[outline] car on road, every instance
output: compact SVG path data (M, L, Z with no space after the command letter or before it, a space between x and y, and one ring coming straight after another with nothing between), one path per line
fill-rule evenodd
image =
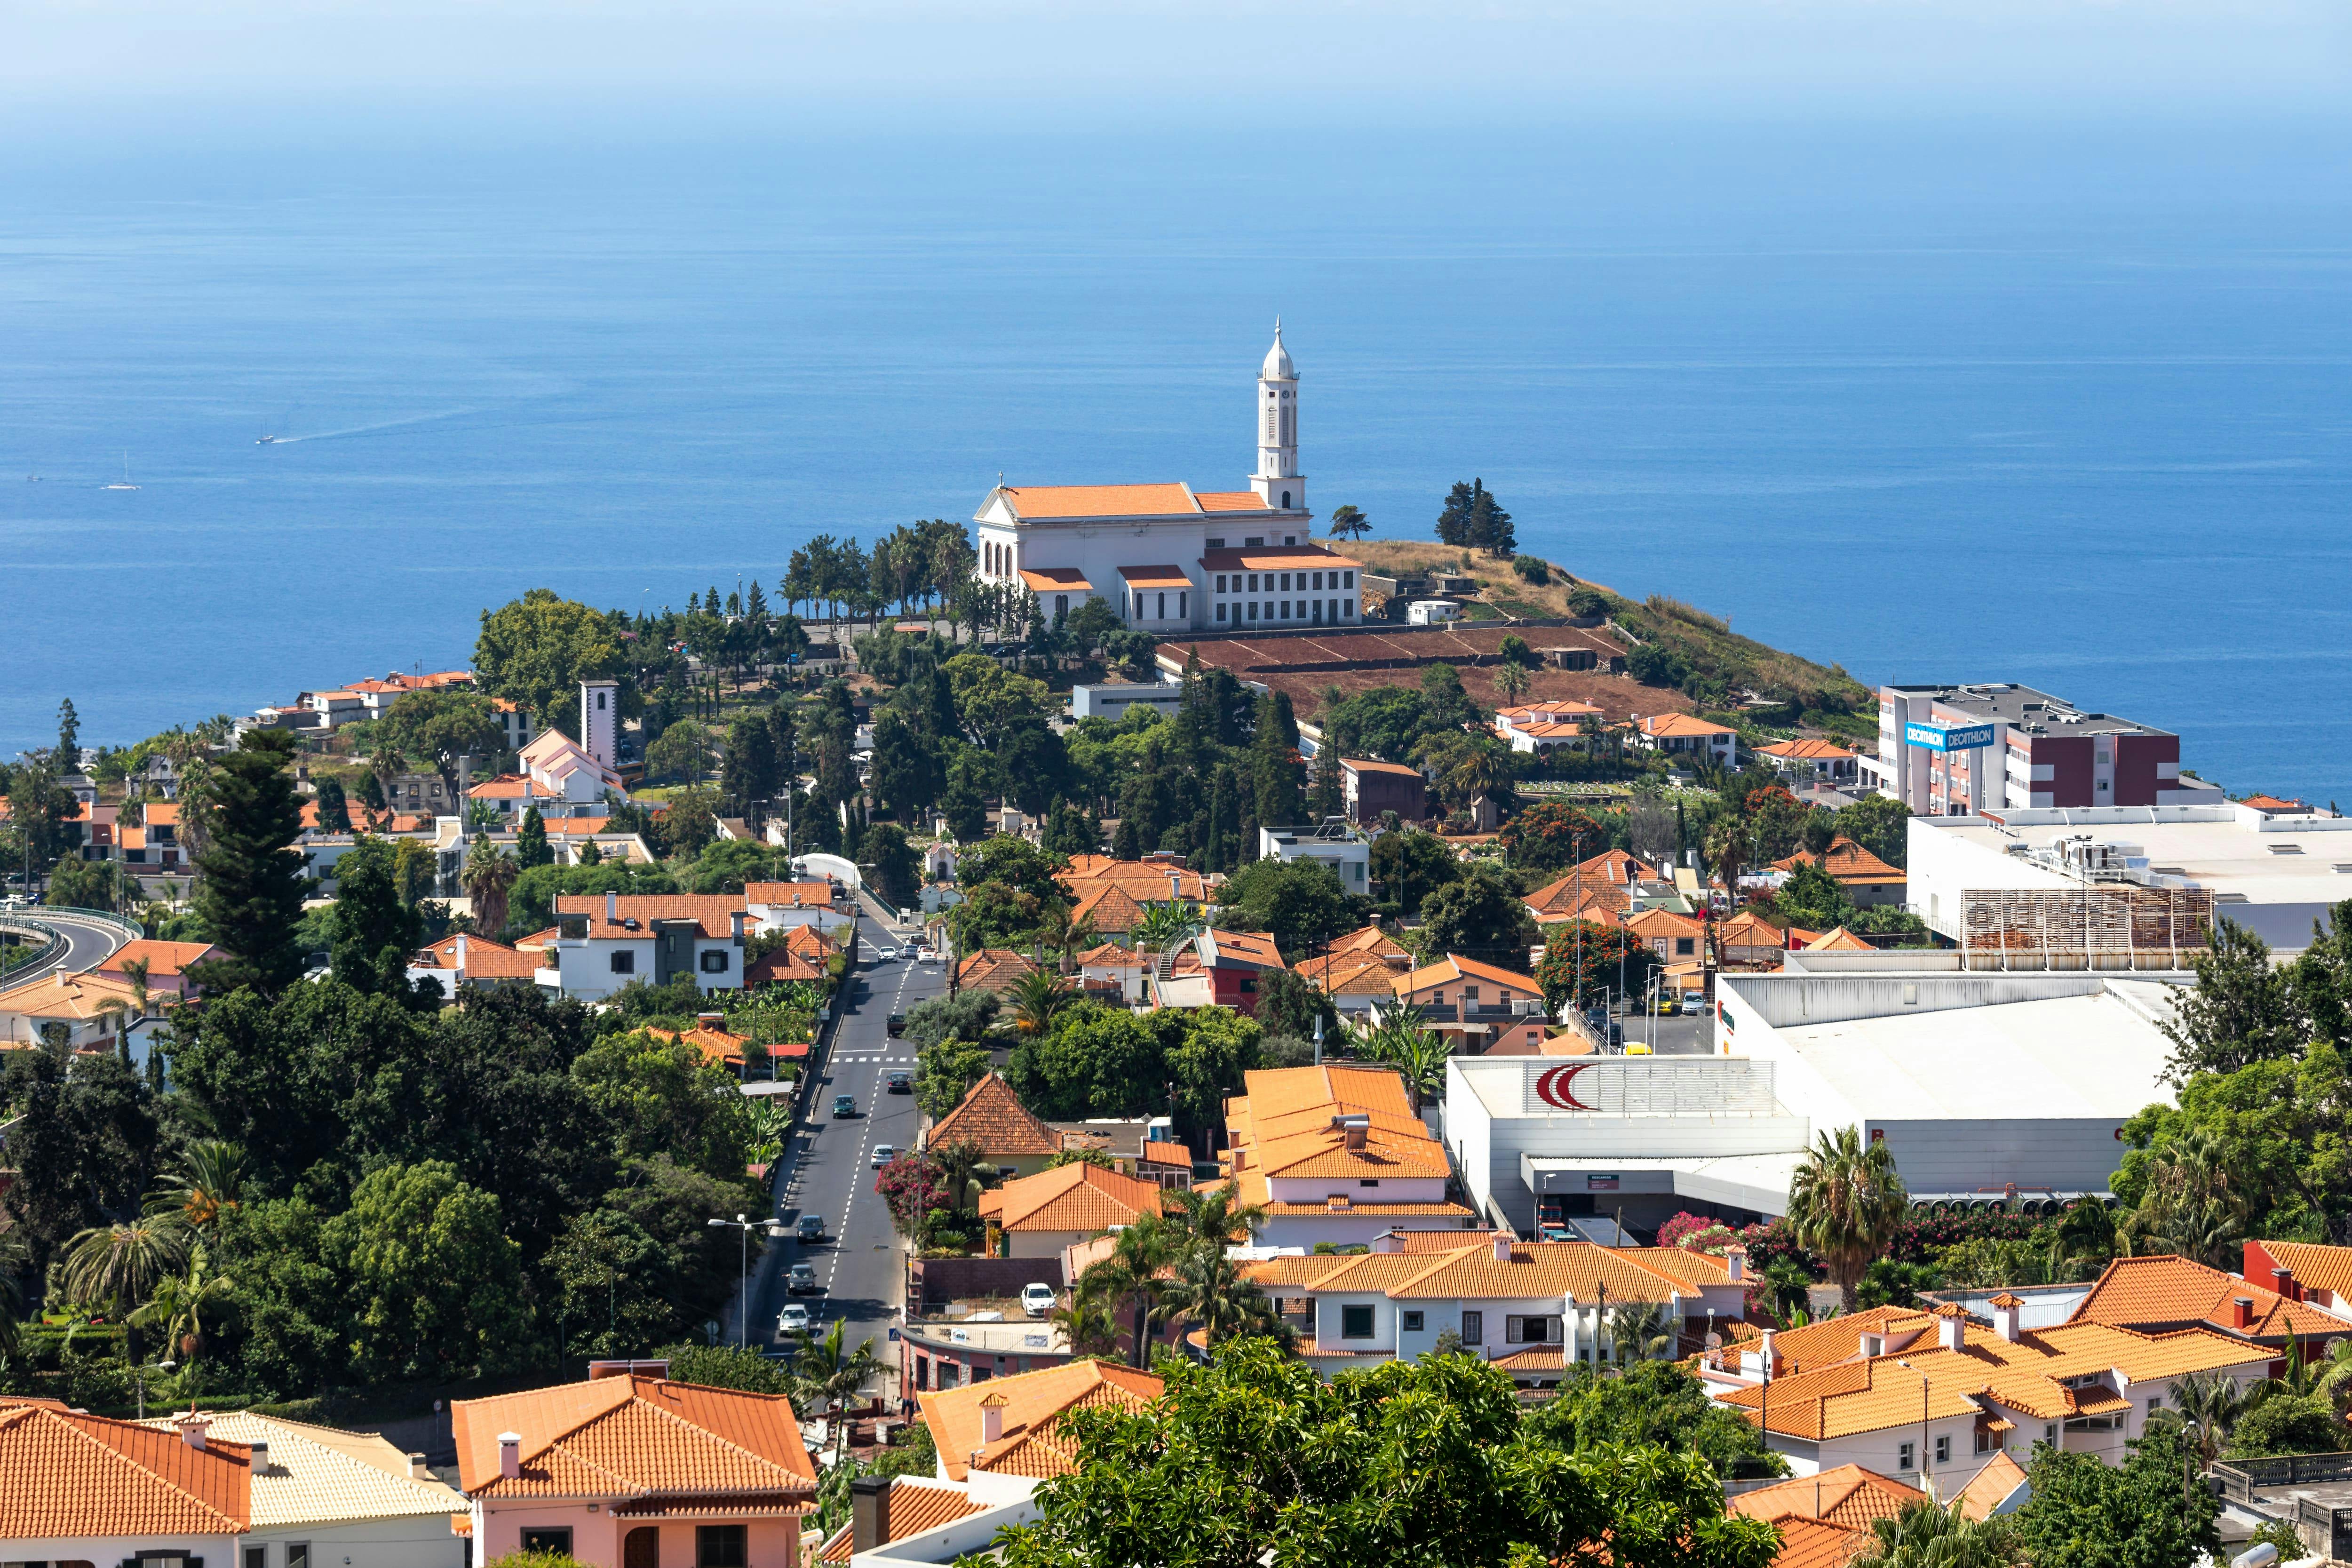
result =
M811 1325L809 1310L800 1302L789 1302L780 1311L777 1322L777 1337L781 1339L790 1334L808 1332Z
M1022 1305L1027 1316L1034 1318L1045 1317L1055 1310L1057 1299L1055 1290L1048 1284L1034 1281L1025 1286L1022 1293Z
M824 1220L821 1215L812 1213L801 1215L797 1222L796 1234L797 1239L803 1243L821 1242L825 1237Z
M904 1014L891 1013L887 1016L886 1026L888 1035L895 1037L903 1035L906 1021Z
M884 1143L875 1145L871 1156L872 1168L879 1169L887 1165L898 1156L894 1145Z
M881 947L875 950L872 961L877 963L894 962L899 957L898 951L896 947Z
M818 1280L813 1265L803 1262L792 1265L788 1270L787 1282L788 1295L820 1294L824 1289Z
M885 1085L887 1091L892 1093L910 1093L912 1089L912 1073L905 1069L893 1069L886 1075Z
M845 1093L835 1096L832 1106L832 1115L834 1119L845 1119L853 1118L857 1114L855 1096Z

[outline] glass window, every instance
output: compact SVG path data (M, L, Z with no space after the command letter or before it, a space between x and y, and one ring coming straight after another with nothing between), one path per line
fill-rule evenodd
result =
M1214 579L1214 592L1221 594L1226 593L1225 581L1225 574L1217 574Z
M266 1546L250 1546L244 1549L243 1555L244 1568L268 1568L268 1551Z
M1461 1335L1466 1345L1476 1346L1483 1342L1483 1311L1466 1310L1462 1315Z
M1180 592L1179 602L1178 619L1189 619L1189 596L1188 592Z
M1292 574L1281 574L1280 590L1285 591L1289 591L1292 585L1291 579Z
M1421 1310L1406 1310L1402 1315L1402 1328L1403 1331L1416 1333L1423 1331L1424 1322L1424 1312Z
M930 1363L928 1357L916 1357L914 1382L915 1388L919 1391L928 1391L929 1387L929 1376Z
M1351 589L1354 585L1354 572L1350 570L1342 574L1343 580L1340 586Z
M1324 574L1320 572L1311 574L1312 579L1310 586L1316 590L1321 590L1324 586Z
M1907 1441L1899 1444L1897 1470L1906 1472L1916 1468L1916 1448L1913 1443Z
M520 1531L521 1549L527 1552L548 1552L569 1556L572 1552L573 1531L570 1527L545 1527L534 1529L525 1529Z
M726 950L709 950L699 954L699 967L704 973L725 973L729 967L729 958Z
M1948 1464L1950 1459L1950 1437L1947 1435L1935 1437L1935 1458L1937 1464Z
M1247 584L1248 591L1255 593L1258 591L1260 586L1259 574L1253 573L1248 574Z
M1380 1185L1380 1178L1359 1178L1359 1188L1367 1188L1377 1189Z
M1221 604L1216 606L1215 613L1215 620L1221 623L1226 621L1228 605Z
M1206 540L1206 548L1213 550L1220 550L1226 547L1226 541L1223 538L1210 538Z
M1254 622L1258 619L1259 605L1254 601L1248 604L1248 620Z
M1374 1333L1374 1308L1370 1305L1346 1305L1341 1308L1341 1338L1346 1339L1370 1339Z
M746 1568L747 1559L746 1542L747 1527L742 1524L698 1526L696 1531L698 1568Z
M635 952L626 951L612 952L609 962L611 973L618 974L633 973L635 970Z

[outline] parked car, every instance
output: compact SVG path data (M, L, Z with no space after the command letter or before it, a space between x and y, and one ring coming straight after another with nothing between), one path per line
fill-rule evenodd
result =
M879 1169L887 1165L897 1157L895 1148L892 1144L877 1144L872 1151L871 1163L873 1168Z
M796 1234L797 1239L803 1243L821 1241L824 1238L825 1229L823 1215L808 1212L798 1218Z
M885 1084L887 1091L892 1093L910 1093L912 1089L912 1076L910 1071L904 1069L893 1069L886 1075Z
M806 1332L810 1329L811 1320L808 1309L799 1302L788 1302L780 1311L777 1323L777 1337L781 1339L791 1334Z
M845 1093L835 1096L832 1106L832 1115L834 1119L844 1119L854 1118L856 1114L856 1106L854 1095Z
M788 1270L787 1286L788 1294L794 1295L821 1293L823 1289L811 1264L803 1262L793 1264Z
M1053 1287L1045 1283L1033 1281L1024 1287L1022 1295L1022 1305L1028 1317L1041 1318L1052 1313L1057 1303L1057 1295Z
M886 1027L888 1035L895 1037L903 1035L906 1021L904 1014L893 1013L887 1016Z

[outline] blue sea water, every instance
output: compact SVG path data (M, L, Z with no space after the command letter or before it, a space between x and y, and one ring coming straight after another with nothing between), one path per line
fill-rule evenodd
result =
M2184 764L2231 786L2351 801L2352 547L2352 200L2346 122L1601 121L1464 130L1385 124L1262 132L1083 126L856 135L771 126L720 135L327 137L19 140L0 177L0 751L47 742L60 697L77 701L86 740L117 742L388 668L463 664L481 610L535 584L630 610L779 574L802 539L971 513L992 483L1176 479L1232 489L1248 470L1251 379L1278 312L1303 374L1302 457L1318 510L1352 501L1386 531L1425 535L1450 481L1480 476L1517 516L1521 545L1635 595L1663 590L1865 679L2019 679L2182 733Z

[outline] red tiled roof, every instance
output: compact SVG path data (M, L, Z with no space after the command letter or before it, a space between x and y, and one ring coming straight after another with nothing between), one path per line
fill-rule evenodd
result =
M971 1468L1040 1478L1066 1472L1073 1468L1073 1447L1058 1438L1055 1428L1061 1416L1073 1410L1106 1405L1126 1411L1141 1411L1158 1399L1165 1388L1160 1379L1150 1373L1098 1361L1080 1361L1060 1366L920 1394L920 1412L932 1435L941 1468L950 1480L964 1481ZM982 1405L988 1400L1002 1400L1000 1437L994 1444L982 1444Z
M1002 994L1019 982L1022 977L1037 970L1037 964L1025 955L1011 949L983 949L968 955L959 963L957 970L958 989L988 991Z
M1843 835L1833 838L1824 857L1819 858L1804 848L1771 864L1776 870L1791 872L1820 858L1827 874L1839 882L1870 886L1905 884L1907 872L1888 863Z
M994 1217L1006 1232L1097 1232L1135 1223L1139 1216L1161 1213L1163 1190L1156 1184L1079 1161L1016 1179L982 1195L980 1212L983 1217Z
M814 1475L789 1397L689 1384L638 1375L624 1375L455 1404L451 1406L462 1489L475 1496L648 1499L663 1495L814 1493ZM520 1476L500 1477L499 1435L510 1430L521 1436Z
M2198 1324L2253 1339L2280 1339L2289 1334L2311 1337L2352 1334L2352 1322L2309 1302L2291 1302L2271 1289L2170 1253L2113 1259L2067 1321L2071 1323L2101 1323L2133 1329L2154 1329L2174 1324ZM2236 1328L2232 1301L2241 1297L2252 1302L2249 1326Z
M0 1539L15 1542L65 1538L243 1534L250 1524L250 1449L242 1445L215 1441L196 1449L176 1433L69 1411L57 1402L0 1398Z
M1908 1504L1923 1500L1925 1494L1916 1488L1851 1463L1728 1498L1727 1512L1769 1521L1789 1517L1824 1521L1849 1530L1867 1530L1874 1519L1895 1517Z
M146 961L148 979L184 974L188 967L217 952L212 943L136 939L116 952L100 966L100 973L125 973L128 963L142 960Z
M555 901L556 916L588 916L590 937L638 939L652 936L654 921L696 921L703 936L715 940L730 937L733 915L747 912L742 895L620 895L614 902L614 919L607 921L605 895L559 896ZM632 931L618 922L634 918L640 929Z
M882 1545L898 1542L982 1510L985 1505L973 1500L963 1489L923 1479L902 1475L893 1479L887 1489ZM855 1525L845 1524L824 1546L817 1558L822 1563L845 1564L852 1562Z
M1007 1080L992 1071L974 1083L959 1104L931 1128L926 1136L926 1147L937 1149L961 1142L974 1142L986 1156L1050 1156L1061 1151L1060 1136L1021 1104Z
M541 964L540 958L481 936L467 935L464 970L470 979L532 979ZM458 938L454 934L420 952L412 962L415 967L454 971L457 968Z

